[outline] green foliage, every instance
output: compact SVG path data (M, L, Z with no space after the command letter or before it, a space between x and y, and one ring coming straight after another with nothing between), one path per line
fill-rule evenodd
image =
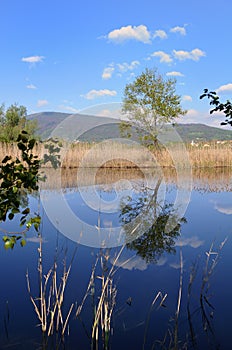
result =
M181 108L180 101L180 96L176 95L175 88L176 81L172 79L164 80L161 75L158 74L156 70L146 69L142 74L135 79L133 83L127 84L124 91L123 105L122 110L129 121L127 125L124 121L122 127L128 134L128 128L131 124L137 128L139 134L141 134L141 129L146 135L146 139L149 139L155 143L157 142L158 131L160 127L178 117L187 113Z
M29 205L28 195L37 192L39 188L38 182L45 179L40 174L41 165L50 162L55 169L60 165L60 157L59 153L62 146L59 141L52 139L48 140L44 147L47 151L44 156L44 159L39 159L39 157L33 153L34 148L37 143L36 139L30 137L28 132L23 130L17 137L17 147L21 152L21 156L14 159L12 156L5 156L0 167L0 180L1 184L0 191L0 221L13 220L16 214L21 214L20 226L25 228L22 234L8 234L3 237L4 246L6 249L13 248L17 241L20 241L22 248L26 243L24 233L32 227L38 232L40 227L41 219L40 215L36 213L31 213ZM12 118L12 123L17 121Z
M20 226L24 226L26 223L26 227L29 228L33 225L36 230L38 231L41 218L38 214L34 214L27 223L28 214L31 214L28 204L28 194L38 190L38 186L40 163L40 159L32 152L36 142L36 140L31 138L25 130L17 137L17 145L21 153L22 161L18 158L14 159L10 156L6 156L3 160L0 166L0 179L1 183L0 192L0 221L13 220L16 214L21 213ZM2 237L6 248L13 248L17 240L21 239L21 246L25 245L22 236L9 235Z
M221 122L221 125L226 125L228 124L232 126L232 103L228 100L224 103L220 102L219 96L217 96L217 93L213 91L209 91L208 89L204 89L204 93L200 96L200 99L202 99L206 97L211 100L210 103L210 105L215 106L211 111L210 109L210 114L212 114L215 112L222 112L225 114L225 118L226 118L224 122Z
M153 190L145 187L139 196L134 198L128 197L127 199L127 203L122 203L120 218L123 224L123 228L128 240L127 248L137 252L135 253L148 263L156 263L164 252L175 253L175 241L180 236L181 224L186 222L186 218L179 218L175 212L172 204L168 203L161 205L158 200L158 191L161 184L161 179L158 179L156 186ZM169 220L175 223L170 231L167 230L167 225Z
M44 154L44 158L42 161L43 164L50 162L53 168L56 169L60 166L60 153L59 155L62 145L62 144L59 140L50 138L50 139L47 140L44 147L47 149L48 153L46 154Z
M27 112L26 107L22 106L23 105L18 106L17 104L12 104L6 111L4 105L0 105L0 141L9 142L16 141L19 134L24 130L28 132L32 137L37 129L37 120L27 120L26 115L27 117Z

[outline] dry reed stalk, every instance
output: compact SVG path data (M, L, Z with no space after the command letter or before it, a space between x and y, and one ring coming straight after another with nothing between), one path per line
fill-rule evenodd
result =
M108 349L108 345L109 337L111 329L111 321L113 310L115 304L116 290L113 286L113 276L115 272L115 267L120 256L122 252L126 245L123 245L120 250L113 262L112 266L107 275L98 276L98 278L102 280L101 292L98 303L96 309L95 315L92 328L92 336L91 334L92 342L92 348L94 350L98 343L98 336L99 331L98 329L101 325L102 332L102 336L104 344L104 349ZM103 268L103 263L101 258L101 265Z
M150 321L151 314L155 304L157 301L159 297L161 300L158 307L161 307L164 303L164 302L167 297L167 293L163 296L161 292L159 291L154 298L152 302L146 319L145 326L144 336L143 341L143 345L142 349L145 350L146 342L147 338L147 334Z
M172 168L176 167L180 168L184 166L183 159L183 149L177 144L168 146L172 150L173 154L171 155L166 148L162 147L157 150L151 150L149 151L154 160L147 156L147 152L143 152L140 144L126 144L113 142L103 142L99 144L80 143L72 144L64 143L61 151L62 155L62 163L61 167L66 168L87 167L99 167L99 163L102 159L102 167L111 168L129 168L136 167L146 168L159 166ZM194 168L209 167L232 167L232 146L229 141L224 144L213 142L207 144L199 143L198 147L194 147L190 144L186 144L186 149L190 159L190 166ZM20 153L16 144L0 143L0 162L7 155L20 158ZM43 143L37 143L34 152L41 160L46 152ZM51 164L46 164L46 167L51 167Z
M57 265L55 261L53 268L52 266L46 275L43 271L42 248L42 237L40 237L40 241L38 251L39 255L38 260L39 286L39 297L32 297L28 270L26 274L28 292L38 318L40 322L42 332L48 336L51 336L54 332L55 329L57 331L61 330L61 335L63 337L68 324L68 321L72 311L74 304L71 305L64 321L63 316L62 308L64 300L64 294L67 282L70 272L72 264L76 252L75 250L71 263L66 271L66 265L64 262L64 268L63 273L60 284L58 286L57 279ZM49 293L47 290L50 283Z
M175 320L174 337L174 349L178 349L178 329L179 317L181 301L182 296L183 280L183 261L182 250L180 250L180 275L179 286L178 299L176 312L175 316Z

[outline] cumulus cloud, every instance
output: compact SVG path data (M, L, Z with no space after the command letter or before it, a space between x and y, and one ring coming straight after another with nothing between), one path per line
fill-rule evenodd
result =
M230 215L232 215L232 207L230 203L219 203L215 202L214 205L214 209L223 214Z
M116 74L119 76L123 75L120 73L124 73L128 71L132 71L137 68L140 64L140 62L136 60L133 61L129 63L128 62L118 63L112 63L107 67L103 70L102 77L102 79L109 79L111 78L113 73L115 72L119 72Z
M213 118L210 114L209 111L204 112L193 109L189 109L186 115L182 116L175 121L178 123L200 123L220 128L221 127L220 123L224 120L224 115L221 113L214 113ZM227 127L223 127L224 130ZM230 127L228 126L227 128L229 129Z
M168 36L167 35L165 31L163 30L156 30L153 36L154 38L159 37L161 39L167 39Z
M43 56L27 56L29 57L24 57L21 59L23 63L24 62L31 63L31 64L35 63L42 62L45 57Z
M157 51L152 54L150 55L153 57L158 57L160 58L160 62L163 63L171 63L173 60L170 55L162 51Z
M66 111L73 113L78 113L79 111L79 110L71 106L61 105L60 104L59 108Z
M128 258L125 256L121 257L115 261L115 259L111 258L111 263L115 265L124 269L130 270L130 271L135 269L138 270L143 271L147 269L148 265L141 257L135 255L129 258Z
M178 50L173 50L173 54L175 58L181 61L187 60L188 59L196 61L199 61L200 58L206 56L205 52L197 48L190 51Z
M203 245L204 243L204 241L199 239L197 236L192 236L194 237L189 237L183 238L183 237L180 239L176 241L175 245L178 246L189 246L193 248L197 248Z
M113 73L115 69L113 66L109 66L109 67L104 68L102 75L102 79L106 80L111 78Z
M192 101L192 97L189 95L185 95L182 97L182 101L190 101L191 102Z
M38 100L37 105L37 107L40 107L38 108L48 105L48 101L44 99L42 100Z
M223 93L232 92L232 83L228 83L228 84L223 85L219 87L216 91L218 93Z
M151 35L146 26L145 25L133 26L129 25L124 27L122 27L114 30L109 33L108 32L107 38L111 41L115 42L116 43L121 43L128 40L136 40L144 43L147 44L151 42Z
M136 68L140 65L140 62L135 60L135 61L130 62L132 63L127 63L125 62L121 64L117 64L117 66L120 72L125 72L129 70L130 70L130 71L135 69Z
M169 76L177 76L182 77L185 75L180 72L176 71L170 71L172 72L167 72L166 75Z
M28 84L26 87L29 89L37 89L37 87L36 86L32 84Z
M103 89L99 90L91 89L93 90L91 90L86 94L82 96L86 98L86 99L91 100L99 97L110 96L116 96L117 94L118 93L114 90Z
M178 33L182 35L186 35L186 31L184 27L177 26L172 28L171 27L170 32L174 33Z

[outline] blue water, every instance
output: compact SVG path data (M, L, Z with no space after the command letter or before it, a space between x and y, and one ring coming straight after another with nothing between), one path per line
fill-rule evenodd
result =
M171 252L157 249L156 260L150 262L143 250L135 250L125 247L117 261L113 282L117 290L116 299L111 321L112 333L110 337L110 349L157 349L162 348L159 342L167 336L166 347L174 330L181 274L180 263L182 254L183 261L182 288L178 321L178 330L179 348L194 348L191 338L190 321L195 335L195 349L230 349L232 341L230 326L232 307L231 297L232 283L231 274L232 252L232 193L216 187L214 192L211 179L211 189L199 190L195 187L191 192L191 198L184 215L186 222L181 223L179 233L174 239ZM32 229L27 234L27 243L25 247L15 246L13 250L5 250L2 243L0 247L1 279L0 292L0 349L41 349L42 338L38 320L28 293L26 275L28 270L32 296L38 296L39 291L38 278L38 234ZM41 203L40 211L42 215L43 259L44 275L48 271L56 259L58 267L58 276L61 276L65 260L68 266L77 247L65 293L64 315L66 315L71 304L75 304L69 320L69 336L65 335L65 349L90 349L90 340L93 311L91 294L86 299L79 319L75 319L75 311L83 299L96 258L102 251L107 257L105 274L111 268L115 257L120 250L121 246L108 249L102 249L76 243L63 235L50 221ZM77 188L67 188L64 193L65 199L75 215L88 224L98 225L99 214L103 223L109 222L114 226L120 225L120 211L104 213L88 206ZM212 245L212 252L209 262L216 258L220 244L227 239L219 254L218 262L209 278L209 288L203 292L203 302L205 317L200 303L201 286L208 252ZM105 202L111 203L118 196L114 189L99 187L97 191ZM187 301L190 273L194 263L196 268L196 274L192 287L189 307L190 317L187 312ZM176 194L176 185L169 183L165 202L171 203ZM160 307L160 297L152 308L152 303L158 292L168 295ZM121 195L128 202L137 200L145 194L133 191L130 199ZM12 231L17 228L17 222L1 224L1 228ZM95 279L95 303L97 303L101 283L101 279ZM31 197L31 207L37 210L39 201ZM54 337L46 347L50 349L56 348ZM97 277L102 275L102 269L99 263L96 272ZM91 187L86 187L85 191L91 191ZM55 197L56 190L50 190ZM99 328L99 339L102 332ZM64 348L62 343L59 348ZM103 348L100 342L99 348Z

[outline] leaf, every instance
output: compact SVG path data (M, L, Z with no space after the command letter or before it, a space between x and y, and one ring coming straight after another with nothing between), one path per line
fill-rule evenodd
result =
M4 245L4 247L6 250L11 249L13 249L14 245L14 242L11 240L7 240Z
M11 221L14 217L14 214L12 212L8 214L9 221L10 219Z
M11 156L5 156L3 160L2 159L2 163L5 163L12 159Z
M30 213L30 208L26 208L26 209L22 211L22 214L26 215Z
M20 244L23 248L26 244L26 241L27 240L23 239L20 241Z

